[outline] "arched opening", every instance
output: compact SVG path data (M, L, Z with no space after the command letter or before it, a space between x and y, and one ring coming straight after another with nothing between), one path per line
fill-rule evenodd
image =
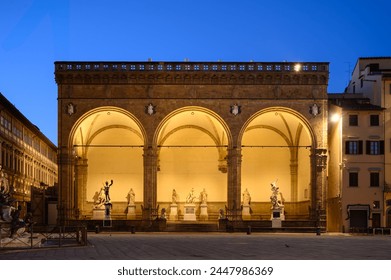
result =
M270 108L254 115L243 129L242 144L242 192L247 189L252 199L251 209L254 217L269 218L270 214L271 183L276 181L280 194L279 198L284 205L286 217L291 219L308 218L311 205L311 154L313 139L309 126L305 119L295 111L285 108Z
M203 190L207 193L208 205L209 219L217 218L218 212L220 208L224 208L227 200L227 151L230 141L230 137L227 127L221 119L214 113L204 108L196 107L187 107L176 111L171 114L164 119L158 129L155 139L158 161L157 186L157 204L161 207L169 207L172 202L172 194L175 189L177 195L178 215L180 221L183 217L183 205L185 204L187 195L193 190L196 197L196 203L200 203L200 195Z
M145 138L140 126L135 117L130 114L126 111L115 107L101 107L87 113L74 125L70 138L71 149L75 158L74 182L75 186L75 194L79 211L84 216L89 216L96 205L100 192L106 181L114 180L114 182L110 189L110 198L113 203L112 217L124 215L127 204L127 195L131 188L135 194L135 198L136 202L141 204L143 200L143 150Z

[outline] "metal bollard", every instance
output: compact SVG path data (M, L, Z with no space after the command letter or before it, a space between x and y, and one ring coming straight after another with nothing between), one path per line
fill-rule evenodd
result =
M247 235L250 235L251 233L251 226L248 226L247 231Z
M131 234L135 234L135 226L131 226Z
M96 225L95 228L95 232L97 235L100 231L99 225Z
M318 236L321 235L321 228L319 227L317 227L316 232L317 237Z

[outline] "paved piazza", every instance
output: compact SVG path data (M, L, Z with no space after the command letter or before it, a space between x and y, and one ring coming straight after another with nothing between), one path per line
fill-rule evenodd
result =
M85 247L43 248L18 251L0 251L0 259L19 260L110 260L146 260L150 259L159 260L203 260L207 259L216 260L293 260L391 260L391 255L386 248L391 248L391 236L387 235L365 236L355 236L340 234L323 234L319 236L312 234L269 234L253 233L249 236L244 233L139 233L134 234L126 233L89 233L88 238L89 245Z

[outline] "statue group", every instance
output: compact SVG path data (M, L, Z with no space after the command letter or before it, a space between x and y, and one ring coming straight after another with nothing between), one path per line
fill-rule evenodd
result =
M284 205L284 200L281 192L279 192L279 188L276 184L276 180L275 182L271 183L271 188L272 194L270 197L270 198L272 205L271 209L275 209L276 210L281 209ZM281 199L279 200L278 201L278 197L280 194Z
M14 192L13 187L9 186L7 177L3 170L0 164L0 221L5 222L10 224L9 233L9 237L11 238L17 233L20 235L24 233L26 228L29 228L33 222L32 217L33 219L32 213L27 213L23 219L21 218L22 206L18 205L16 208L13 204L17 201L13 197Z
M99 192L96 192L93 198L94 200L94 207L95 209L99 209L103 207L106 204L111 204L110 193L110 188L113 184L113 180L111 180L110 183L107 181L105 183L101 188Z
M193 204L198 200L202 205L207 204L207 201L208 195L204 187L202 193L201 191L198 197L194 194L194 189L193 187L187 196L186 199L186 203L189 204ZM174 190L175 192L175 189Z

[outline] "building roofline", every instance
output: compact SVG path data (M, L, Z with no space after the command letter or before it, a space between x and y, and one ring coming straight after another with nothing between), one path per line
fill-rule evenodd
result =
M377 57L359 57L358 60L363 59L368 59L372 60L377 59L391 59L391 56L379 56Z
M3 107L10 111L11 115L12 114L19 120L30 130L35 134L39 136L42 140L52 148L57 150L57 146L42 133L39 128L35 125L22 113L0 92L0 103L4 105ZM0 109L3 110L5 109Z

